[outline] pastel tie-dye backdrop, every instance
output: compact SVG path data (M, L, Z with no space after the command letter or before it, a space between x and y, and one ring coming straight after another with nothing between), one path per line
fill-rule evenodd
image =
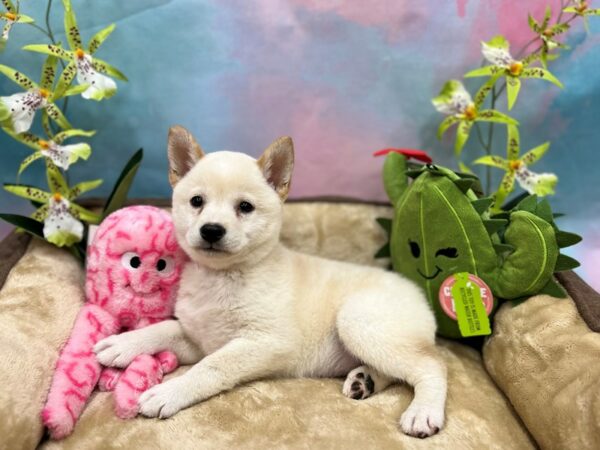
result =
M385 199L379 176L382 160L371 157L371 151L388 146L404 146L428 149L438 163L452 164L452 139L437 142L434 132L441 117L429 103L446 79L460 77L466 69L480 65L480 41L503 32L517 48L532 37L526 23L528 11L540 18L547 3L558 9L558 0L459 0L455 1L355 0L211 0L72 0L85 38L114 21L118 29L98 54L127 73L131 83L120 83L117 97L94 105L80 99L71 102L68 117L80 128L100 130L91 142L95 150L91 159L71 169L72 181L103 176L107 183L96 195L106 195L127 157L139 147L145 147L145 160L133 189L132 196L167 197L170 193L166 175L165 137L169 125L179 123L194 131L205 150L234 149L257 155L278 135L292 135L298 154L292 196L340 195L373 200ZM557 195L552 199L555 209L567 213L562 227L584 234L585 242L569 252L583 262L582 274L600 289L600 202L598 198L600 121L600 19L591 19L591 32L588 36L579 25L568 34L571 50L551 66L554 74L566 84L564 92L541 81L525 81L514 115L521 123L524 150L551 139L552 149L535 170L556 172L560 178ZM0 57L0 61L37 77L42 57L17 50L23 45L44 37L26 26L15 26L7 49ZM19 163L30 151L2 135L0 177L4 182L14 182ZM25 212L28 207L19 199L0 193L0 211ZM22 11L42 21L46 1L21 0ZM25 183L44 184L41 163L22 178ZM62 7L57 0L52 20L57 30L62 28ZM15 84L0 80L0 95L15 93ZM474 140L468 144L465 159L470 162L478 152ZM504 132L498 133L499 152L504 151Z

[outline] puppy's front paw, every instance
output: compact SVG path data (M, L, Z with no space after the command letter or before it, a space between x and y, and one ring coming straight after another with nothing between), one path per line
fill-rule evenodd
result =
M136 356L143 352L134 341L128 340L127 334L121 335L113 335L101 340L94 346L93 350L96 354L97 360L103 365L109 367L116 367L123 368L128 366Z
M423 439L439 432L443 425L444 421L444 412L443 408L426 405L415 404L413 401L402 415L400 421L400 427L405 434Z
M154 417L162 419L169 418L181 410L189 406L195 402L188 387L185 377L178 377L153 387L141 395L138 402L139 406L139 412L146 417Z

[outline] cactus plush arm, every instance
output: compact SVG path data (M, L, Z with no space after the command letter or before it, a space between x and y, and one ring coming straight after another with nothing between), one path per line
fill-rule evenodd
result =
M383 168L383 178L385 190L392 204L395 205L398 200L406 189L408 185L408 179L406 174L407 170L407 159L404 155L395 152L391 152L386 157Z
M551 278L555 268L559 254L559 250L554 229L550 223L532 213L525 211L514 211L510 217L510 223L506 230L504 237L505 243L515 248L513 252L506 256L503 263L499 268L496 275L493 290L500 298L511 299L535 294L541 291Z

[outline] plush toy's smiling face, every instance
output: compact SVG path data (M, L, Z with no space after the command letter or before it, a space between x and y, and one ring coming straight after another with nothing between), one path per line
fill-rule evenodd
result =
M161 318L171 315L185 256L177 244L170 215L166 212L150 206L135 206L120 210L110 215L99 227L88 251L87 290L88 301L96 303L117 315L125 326L132 325L142 317Z

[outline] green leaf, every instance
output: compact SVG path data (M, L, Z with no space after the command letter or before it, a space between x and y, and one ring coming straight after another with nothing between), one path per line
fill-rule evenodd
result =
M54 93L53 99L55 100L64 96L64 92L65 93L75 77L77 71L76 67L76 63L73 59L66 66L58 80Z
M529 26L535 33L539 33L540 31L539 25L536 20L535 20L531 14L528 14L528 22Z
M123 81L128 81L127 77L121 72L117 69L106 62L94 57L92 63L93 68L99 72L104 73L111 76Z
M469 78L487 76L491 76L503 71L505 70L498 66L489 65L470 71L464 75L465 78Z
M98 49L102 44L114 30L116 26L115 24L111 24L94 35L91 40L88 48L89 54L93 55Z
M503 158L498 156L492 155L487 155L482 157L481 157L474 161L473 164L478 164L490 166L498 168L504 170L509 170L509 162Z
M67 184L65 180L57 166L50 160L46 158L46 171L48 187L52 193L57 193L57 192L66 197L69 189Z
M74 51L83 47L79 30L77 24L75 15L72 9L70 0L63 0L64 9L65 11L64 18L64 22L65 32L70 48Z
M31 186L15 184L4 184L4 188L6 191L23 198L43 203L47 202L51 195L51 194L40 189Z
M139 149L132 157L125 166L118 179L105 205L102 215L102 219L123 206L134 178L143 158L143 149Z
M585 11L585 15L588 16L592 15L599 16L600 14L600 9L598 8L594 9L588 9Z
M580 263L575 259L563 254L559 254L556 264L555 268L555 272L565 271L567 270L571 270L580 266Z
M447 131L447 129L461 120L459 117L452 115L454 116L447 116L440 124L438 129L437 134L438 139L441 139L442 135Z
M61 111L54 103L49 103L45 109L49 117L53 119L62 129L69 129L73 128Z
M0 219L1 219L35 236L39 237L44 238L43 231L43 224L29 217L12 214L8 214L0 213Z
M58 61L57 57L53 56L48 56L42 68L41 78L40 86L48 90L52 90L52 87L55 79L56 73L56 66Z
M470 131L473 125L473 121L461 121L458 126L456 134L456 138L454 151L457 158L461 153L464 146L469 137Z
M494 202L494 199L490 197L485 197L472 201L471 203L474 208L479 215L480 215L487 211Z
M20 72L10 67L0 64L0 73L4 74L8 78L27 91L38 87L38 85L26 76Z
M502 76L503 71L500 71L496 74L491 76L481 87L477 92L474 98L474 104L477 110L481 107L485 99L496 83L498 79Z
M567 232L560 230L556 234L556 238L557 244L560 248L564 248L572 246L578 243L582 240L582 237L574 233Z
M86 137L90 137L95 135L96 131L94 130L87 131L79 129L72 129L64 131L59 133L54 136L53 141L61 145L63 141L71 137L81 136Z
M66 60L70 60L74 59L72 52L70 52L57 45L43 44L35 44L33 45L27 45L23 47L23 50L57 56L62 59Z
M18 23L26 24L30 24L35 22L33 18L29 16L22 14L19 13L18 17L16 21Z
M518 125L518 122L514 119L498 111L489 109L490 110L484 110L479 112L475 120L476 121L483 121L501 123L514 125Z
M521 76L523 78L532 78L543 79L548 81L554 84L560 88L564 88L563 87L562 83L552 74L547 70L538 67L533 68L527 68L522 71Z
M460 172L467 174L473 175L474 174L470 167L461 161L459 161L458 164Z
M516 102L521 86L521 82L518 78L510 76L506 76L507 95L508 105L508 109L511 110Z
M493 211L497 212L498 211L511 209L512 208L502 207L503 203L510 193L514 190L515 176L514 172L511 171L506 173L503 177L501 181L498 189L495 195Z
M88 89L90 85L88 84L80 84L82 85L77 85L69 88L65 91L63 95L64 97L78 95L82 93Z
M32 163L37 160L43 157L43 154L40 152L34 152L23 160L20 165L18 171L18 175L21 175L24 170Z
M39 150L39 143L38 145L39 140L36 136L31 133L26 132L17 134L11 129L6 127L2 129L10 136L17 141L30 148L34 150Z
M522 193L516 196L509 201L505 204L503 205L502 209L508 211L513 209L517 207L519 203L530 196L531 195L527 192L522 192Z
M524 154L521 159L527 166L531 165L535 163L546 153L550 146L550 142L547 142L539 146L538 146Z
M547 6L545 11L544 18L542 24L542 29L546 29L550 20L552 14L550 6Z
M549 296L557 298L565 298L568 296L565 290L556 282L551 278L545 286L540 290L539 294L549 295Z
M2 0L2 3L8 11L14 14L18 13L14 5L11 0Z
M103 183L103 179L98 179L89 181L82 182L77 184L69 190L67 197L70 200L76 198L85 193L98 187Z
M92 212L72 202L69 206L69 210L77 219L93 224L99 224L102 218L101 215Z
M509 161L518 159L520 151L520 139L518 127L514 125L507 125L507 157Z

